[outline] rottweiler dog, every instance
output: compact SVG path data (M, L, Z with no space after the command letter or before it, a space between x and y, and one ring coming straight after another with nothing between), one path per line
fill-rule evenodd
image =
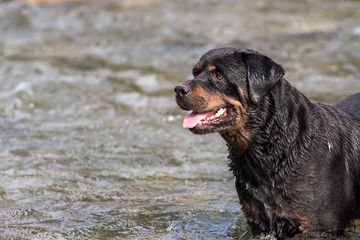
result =
M193 69L194 78L175 87L176 102L181 109L193 111L184 119L183 126L196 134L205 134L218 132L227 144L229 152L230 168L235 177L236 188L243 213L254 235L265 233L275 234L278 238L287 238L306 231L323 231L341 234L351 223L352 219L360 217L360 93L352 95L334 106L330 106L311 102L285 79L283 68L268 57L250 49L222 48L212 50L202 56Z

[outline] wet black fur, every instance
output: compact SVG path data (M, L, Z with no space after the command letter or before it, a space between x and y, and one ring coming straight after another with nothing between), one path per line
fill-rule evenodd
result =
M274 233L280 238L290 237L298 233L309 230L326 231L340 233L349 225L351 220L360 216L360 93L352 95L334 106L330 106L312 103L301 93L283 78L284 70L269 58L251 50L228 48L212 50L203 56L200 62L203 66L216 65L227 81L220 86L215 83L205 83L210 92L222 89L242 103L246 110L244 128L251 136L246 136L235 128L218 132L228 143L230 166L236 179L236 187L243 210L253 234ZM240 148L234 142L234 137L247 143L244 148ZM235 93L239 87L244 91L245 95ZM188 104L187 108L192 110L194 106ZM203 81L209 76L205 74Z

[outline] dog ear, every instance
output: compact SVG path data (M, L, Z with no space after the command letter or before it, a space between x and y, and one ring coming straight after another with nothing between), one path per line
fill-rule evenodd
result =
M268 57L262 55L254 54L244 54L243 56L246 64L249 93L250 98L253 103L258 104L262 101L267 92L271 90L275 85L283 76L285 72L283 68Z

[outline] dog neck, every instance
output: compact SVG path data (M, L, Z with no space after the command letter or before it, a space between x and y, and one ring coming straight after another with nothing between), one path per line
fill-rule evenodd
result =
M249 107L245 126L237 126L231 131L221 134L228 146L230 163L229 165L235 176L244 177L256 181L266 181L274 178L270 177L280 172L285 168L291 167L287 164L289 154L299 154L297 150L292 150L291 146L297 141L308 142L313 129L310 129L312 118L311 113L312 103L283 78L268 94L260 105ZM262 175L260 176L253 176L253 171ZM258 184L264 184L259 182Z

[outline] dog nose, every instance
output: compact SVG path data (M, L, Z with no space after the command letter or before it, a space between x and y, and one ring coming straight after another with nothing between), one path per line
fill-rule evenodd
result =
M182 96L180 97L187 95L189 92L189 88L184 85L180 84L181 85L177 85L174 90L178 96Z

